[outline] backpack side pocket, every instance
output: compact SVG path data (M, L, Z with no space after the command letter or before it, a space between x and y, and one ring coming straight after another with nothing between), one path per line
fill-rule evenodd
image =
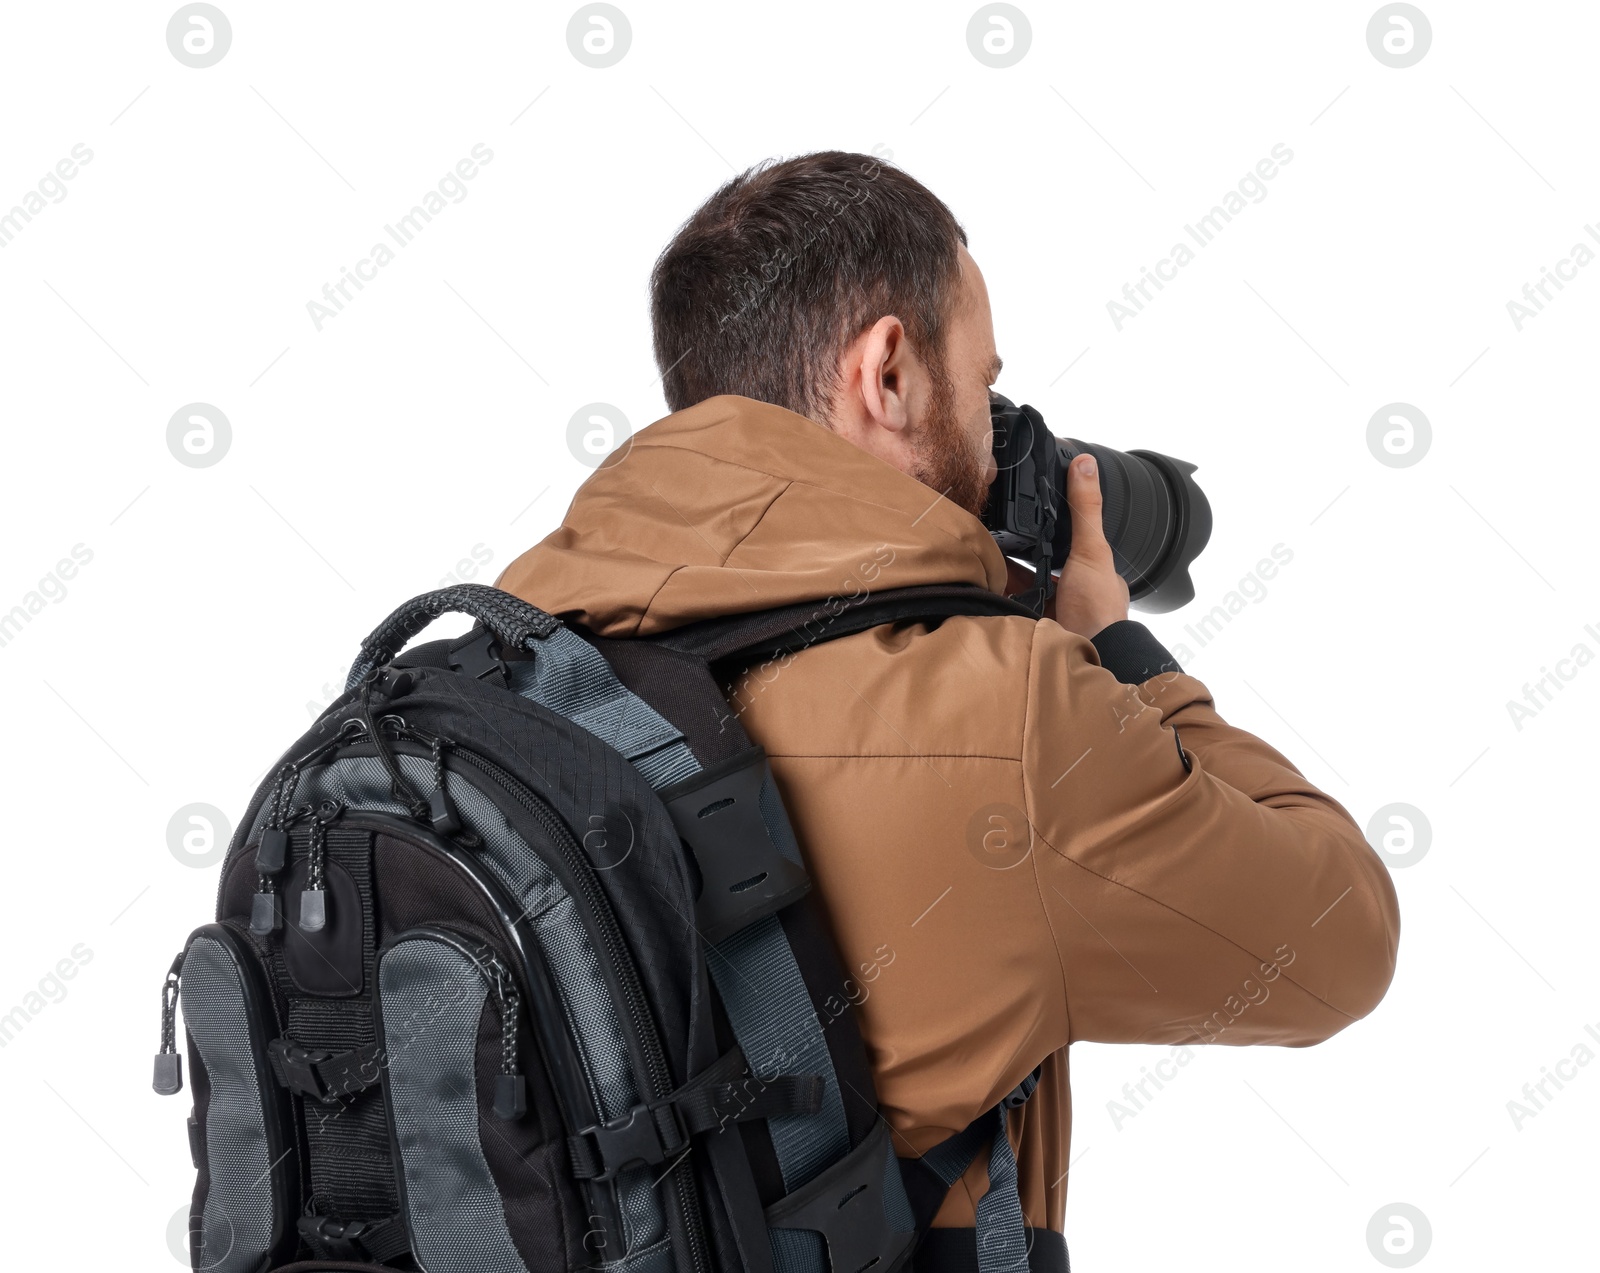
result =
M545 1127L549 1100L535 1059L527 1056L521 992L506 962L486 943L450 928L416 927L394 939L382 953L378 965L379 1038L386 1052L386 1096L403 1205L414 1254L432 1273L527 1273L530 1268L566 1268L572 1263L573 1217L560 1180L566 1169L564 1140ZM521 1187L508 1196L506 1184L525 1176ZM521 1171L508 1176L505 1170L508 1157ZM522 1061L534 1061L536 1074L528 1075Z
M194 1138L199 1170L191 1213L193 1267L212 1273L247 1273L293 1257L298 1242L290 1199L298 1196L296 1159L289 1104L266 1062L267 1042L277 1034L275 1015L256 957L248 942L225 924L209 924L192 933L182 962L182 999L194 1094Z

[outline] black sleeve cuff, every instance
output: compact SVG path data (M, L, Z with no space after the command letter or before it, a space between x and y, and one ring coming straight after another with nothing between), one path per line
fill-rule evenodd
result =
M1103 667L1112 672L1119 682L1136 685L1162 673L1183 671L1176 659L1142 623L1129 619L1112 623L1091 638Z

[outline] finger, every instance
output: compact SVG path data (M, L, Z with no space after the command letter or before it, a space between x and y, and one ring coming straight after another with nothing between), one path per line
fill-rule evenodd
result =
M1067 497L1071 515L1072 541L1069 556L1083 560L1110 560L1111 552L1103 527L1103 500L1094 456L1086 454L1075 457L1068 470Z

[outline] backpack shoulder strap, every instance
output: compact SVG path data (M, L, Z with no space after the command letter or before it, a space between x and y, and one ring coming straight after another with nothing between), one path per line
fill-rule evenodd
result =
M689 625L643 640L697 657L712 665L736 657L748 663L792 652L888 623L963 615L1021 616L1036 620L1040 616L1019 602L972 584L917 585L868 595L855 601L834 597L755 612L723 616Z

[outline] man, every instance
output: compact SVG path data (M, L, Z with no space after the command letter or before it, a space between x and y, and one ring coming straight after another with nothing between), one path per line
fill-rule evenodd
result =
M728 696L750 736L765 748L848 968L861 974L859 1017L898 1154L913 1157L967 1124L1043 1063L1039 1089L1010 1119L1024 1212L1036 1246L1061 1243L1069 1145L1068 1045L1073 1041L1309 1045L1329 1037L1376 1006L1393 976L1400 920L1390 878L1346 811L1269 745L1221 719L1208 692L1127 611L1129 590L1112 566L1092 459L1081 456L1068 475L1074 543L1049 618L969 617L882 627L807 649L782 668L749 673ZM652 280L654 343L671 415L643 430L580 489L560 528L508 567L499 586L611 638L651 634L713 616L921 584L962 582L1010 592L1023 586L978 518L992 476L988 392L1000 370L985 283L951 211L919 182L868 156L827 151L752 170L731 181L692 216L658 260ZM971 1227L988 1179L981 1153L937 1214L935 1227Z

